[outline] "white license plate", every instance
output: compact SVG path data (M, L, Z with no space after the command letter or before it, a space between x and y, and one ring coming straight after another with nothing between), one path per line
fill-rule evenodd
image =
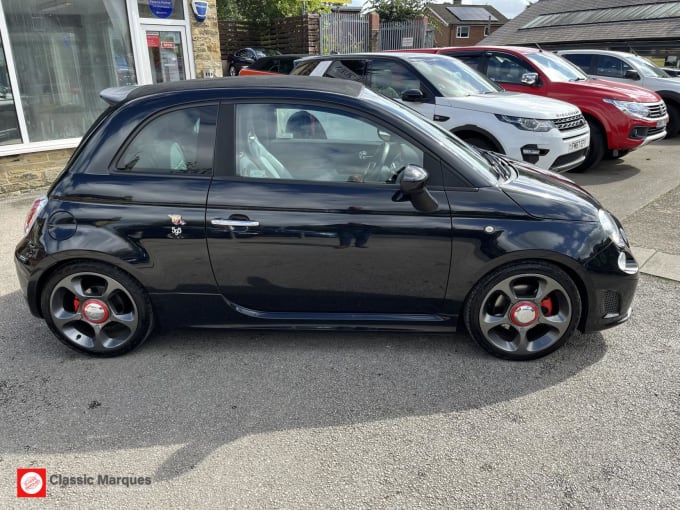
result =
M665 127L667 123L666 119L662 119L658 121L657 122L656 127L659 128Z
M569 146L569 152L571 152L579 150L584 148L587 147L588 143L588 138L584 138L570 143Z

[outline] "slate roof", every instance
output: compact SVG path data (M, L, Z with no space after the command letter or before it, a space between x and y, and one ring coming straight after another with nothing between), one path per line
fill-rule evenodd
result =
M462 20L455 16L452 12L447 9L449 7L476 7L485 9L492 17L491 25L498 26L508 22L508 19L492 6L484 4L470 4L460 5L460 3L452 4L453 3L443 4L439 4L429 3L428 7L436 17L447 25L486 25L489 23L488 18L484 20Z
M578 42L652 40L657 39L680 39L680 18L669 18L654 20L644 20L594 23L579 25L554 26L531 28L521 28L537 17L542 15L569 12L579 12L592 9L616 8L627 6L640 6L667 3L669 0L540 0L491 34L478 44L483 45L523 45Z

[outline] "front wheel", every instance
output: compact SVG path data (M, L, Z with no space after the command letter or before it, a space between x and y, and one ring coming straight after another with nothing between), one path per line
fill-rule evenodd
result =
M667 133L666 138L671 138L676 136L680 130L680 108L674 104L668 103L667 108L669 117L669 121L666 129Z
M237 76L238 73L234 65L230 65L228 69L228 75L231 76Z
M586 171L600 163L604 156L608 146L606 136L601 126L595 121L588 120L590 131L590 139L589 148L585 160L577 167L569 171L575 173L581 173Z
M476 147L480 149L493 151L495 152L499 152L497 147L493 144L487 139L482 137L474 136L462 138L465 142Z
M153 321L150 300L141 285L126 273L117 268L97 262L78 262L60 268L48 279L41 296L41 308L47 324L60 341L72 349L92 355L106 357L121 355L135 348L145 340L151 331Z
M577 288L572 279L562 270L550 264L540 262L516 264L499 268L482 279L473 290L465 305L464 318L469 333L484 349L498 357L513 360L528 360L541 357L559 348L573 333L581 317L581 299Z

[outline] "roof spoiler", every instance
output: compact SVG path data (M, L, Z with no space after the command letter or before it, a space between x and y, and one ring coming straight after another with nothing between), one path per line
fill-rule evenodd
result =
M138 87L138 85L125 85L127 86L113 87L107 88L101 91L99 95L105 102L112 106L113 106L125 100L132 91Z

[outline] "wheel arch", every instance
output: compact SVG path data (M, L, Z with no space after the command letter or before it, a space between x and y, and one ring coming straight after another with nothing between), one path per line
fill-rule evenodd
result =
M52 264L43 269L35 283L33 291L30 295L29 307L36 312L39 317L44 318L40 304L43 290L52 275L64 267L69 265L81 263L98 263L107 265L123 272L137 283L148 293L145 286L141 281L134 271L130 271L130 266L121 264L121 260L114 257L103 256L98 251L96 256L88 253L76 253L68 254L55 260Z
M464 140L467 138L482 138L488 141L493 146L495 151L501 153L505 154L506 152L501 142L493 135L487 131L478 127L478 126L468 124L451 129L450 132L455 135Z
M478 274L474 275L474 282L467 290L464 298L461 302L457 328L465 329L463 312L475 288L479 282L491 273L503 267L509 267L521 263L535 263L552 265L562 270L572 279L578 290L581 301L581 314L577 329L582 330L587 322L590 298L583 276L578 269L579 265L576 261L568 257L556 253L534 252L513 253L490 261Z

